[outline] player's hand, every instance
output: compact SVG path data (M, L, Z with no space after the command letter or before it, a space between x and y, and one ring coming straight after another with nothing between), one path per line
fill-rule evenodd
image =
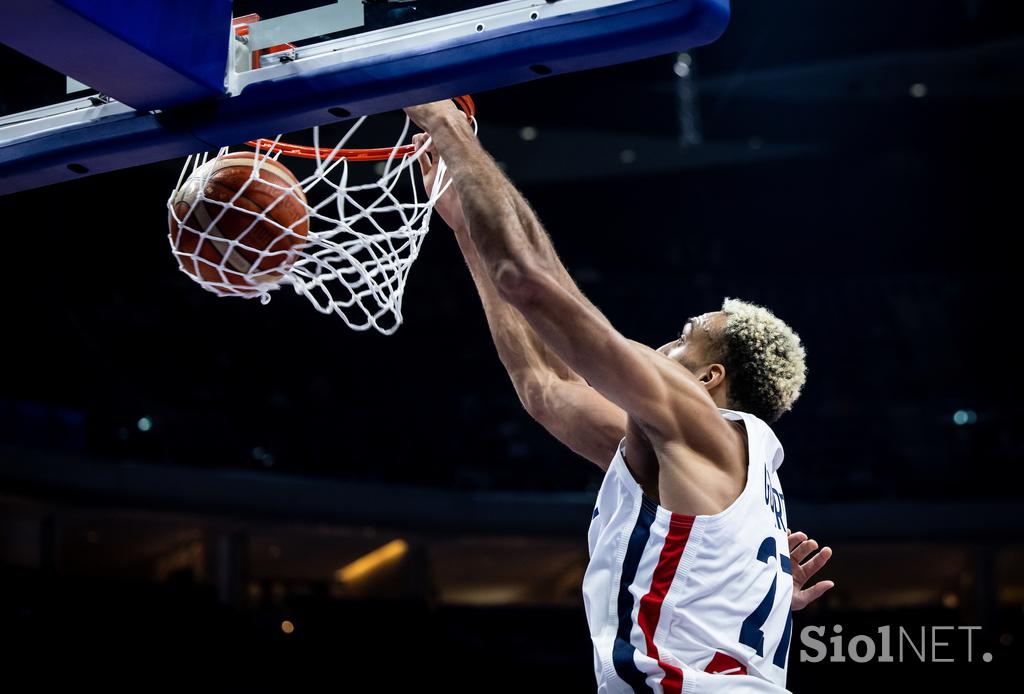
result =
M828 562L832 555L832 549L826 546L814 554L818 546L817 542L802 532L790 532L787 528L793 583L792 611L797 611L802 609L819 598L836 584L830 580L822 581L804 589L805 584Z
M454 185L449 185L446 191L439 198L435 204L435 209L449 227L458 232L466 229L467 225L456 190ZM424 187L428 195L432 192L437 170L438 157L436 148L431 144L429 148L419 156L419 162L423 178ZM424 132L413 135L412 142L417 150L421 149L429 138ZM450 173L446 178L450 178Z
M421 105L408 107L403 109L410 119L423 130L429 133L450 118L462 119L461 113L451 99L446 99Z

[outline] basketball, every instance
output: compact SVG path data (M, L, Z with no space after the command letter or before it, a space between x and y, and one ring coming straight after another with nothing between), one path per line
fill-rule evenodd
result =
M306 199L297 179L288 168L274 159L259 157L250 152L235 152L222 155L197 168L173 194L168 215L170 241L181 269L201 282L203 286L217 293L254 297L269 284L277 283L295 261L309 231L309 220Z

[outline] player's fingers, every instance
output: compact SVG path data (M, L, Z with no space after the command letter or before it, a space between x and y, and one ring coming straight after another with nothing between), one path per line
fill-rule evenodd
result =
M816 573L828 562L832 554L832 550L827 546L818 553L801 565L801 567L805 574L805 581L810 579Z
M791 560L797 563L801 562L815 550L819 547L816 541L812 539L807 539L791 550Z
M822 581L808 588L804 589L803 593L807 604L818 599L835 585L833 581L827 580L826 581Z
M417 149L422 148L428 141L430 139L428 133L418 133L413 135L412 140ZM430 155L432 161L436 157L437 151L436 144L431 141L425 152Z
M802 542L808 539L806 534L802 532L798 531L798 532L789 534L788 539L790 553Z
M433 165L431 158L431 150L429 149L421 153L418 159L422 173L425 177L432 169ZM418 133L413 135L412 142L416 149L420 150L429 137L424 133Z

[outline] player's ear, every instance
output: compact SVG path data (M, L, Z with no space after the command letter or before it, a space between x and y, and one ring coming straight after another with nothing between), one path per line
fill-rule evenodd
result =
M725 369L723 365L718 363L714 363L707 366L698 377L704 386L709 390L716 388L724 382L725 374Z

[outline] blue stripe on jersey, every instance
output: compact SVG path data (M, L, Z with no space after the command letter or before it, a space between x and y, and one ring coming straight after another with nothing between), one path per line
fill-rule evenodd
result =
M629 588L635 579L639 564L650 535L650 529L655 518L655 508L644 498L637 521L632 531L623 563L617 599L618 627L613 647L613 662L616 673L639 694L653 694L653 690L646 684L646 677L637 667L633 658L636 648L630 643L630 635L633 624L632 615L634 600Z
M786 623L781 641L777 647L773 660L773 664L780 668L785 668L792 632L793 621L792 610L789 610Z
M787 574L792 575L792 569L791 560L789 556L780 553L779 558L782 571Z

